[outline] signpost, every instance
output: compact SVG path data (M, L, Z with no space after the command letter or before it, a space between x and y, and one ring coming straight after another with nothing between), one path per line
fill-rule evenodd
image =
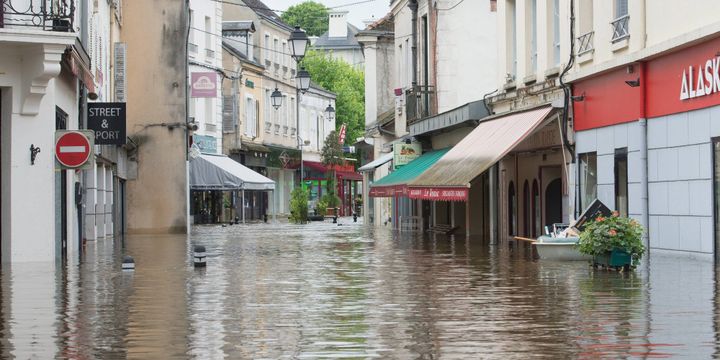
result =
M90 158L93 146L93 133L88 131L67 130L63 131L56 131L55 155L61 169L78 169L87 163Z
M122 145L126 143L126 103L115 103L97 102L95 103L88 103L88 129L94 131L95 144L100 145Z

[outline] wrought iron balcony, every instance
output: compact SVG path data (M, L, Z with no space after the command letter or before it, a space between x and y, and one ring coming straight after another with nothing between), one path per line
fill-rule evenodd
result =
M579 45L577 53L578 56L587 53L592 52L594 49L593 40L594 36L594 32L590 31L578 37L578 41Z
M0 0L0 28L9 28L18 27L37 28L48 31L73 32L73 23L75 8L75 0Z
M434 86L424 85L416 85L405 91L406 111L407 125L409 125L416 121L417 121L429 116L435 115L432 110L435 100L435 91Z
M628 38L630 36L629 31L629 15L625 15L611 22L613 29L612 43Z

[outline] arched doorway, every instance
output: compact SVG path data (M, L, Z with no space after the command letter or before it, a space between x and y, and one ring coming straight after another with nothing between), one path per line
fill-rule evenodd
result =
M508 195L508 227L509 231L508 235L512 236L516 235L516 221L517 223L516 216L516 197L514 184L511 180L509 184Z
M535 238L542 233L541 228L542 221L541 217L540 198L538 181L535 179L532 186L532 237Z
M545 193L545 225L551 225L555 223L562 223L562 182L560 178L558 178L551 181L546 188Z
M523 236L529 236L531 231L531 225L530 227L531 219L531 197L530 193L529 184L526 179L523 186Z

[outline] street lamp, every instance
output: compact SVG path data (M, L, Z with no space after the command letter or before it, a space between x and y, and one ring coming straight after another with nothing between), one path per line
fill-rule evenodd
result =
M335 109L333 108L331 103L330 103L325 110L325 114L328 121L332 121L333 118L335 113Z
M310 87L310 74L302 67L297 74L296 101L296 116L297 122L296 127L298 144L297 145L300 152L300 178L301 188L303 187L304 181L304 174L303 151L300 134L300 92L304 92ZM295 27L290 36L289 41L292 52L292 56L296 62L296 68L299 67L299 63L304 57L309 40L307 34L298 26Z
M271 102L273 107L277 110L282 104L282 97L283 99L282 93L278 90L277 86L276 88L271 95Z
M297 75L297 85L300 90L304 93L309 89L310 85L310 75L308 71L307 72L303 66L298 72Z
M305 55L306 50L309 40L307 35L299 26L295 26L294 30L291 33L289 40L292 51L292 57L299 63Z

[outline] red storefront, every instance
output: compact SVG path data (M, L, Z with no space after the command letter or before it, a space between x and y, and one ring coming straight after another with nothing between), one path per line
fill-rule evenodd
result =
M717 254L716 213L720 202L716 193L720 163L720 72L720 38L716 37L695 44L678 47L573 82L573 105L576 142L578 208L597 197L609 206L641 221L648 230L650 248L665 251L683 251L704 254Z

